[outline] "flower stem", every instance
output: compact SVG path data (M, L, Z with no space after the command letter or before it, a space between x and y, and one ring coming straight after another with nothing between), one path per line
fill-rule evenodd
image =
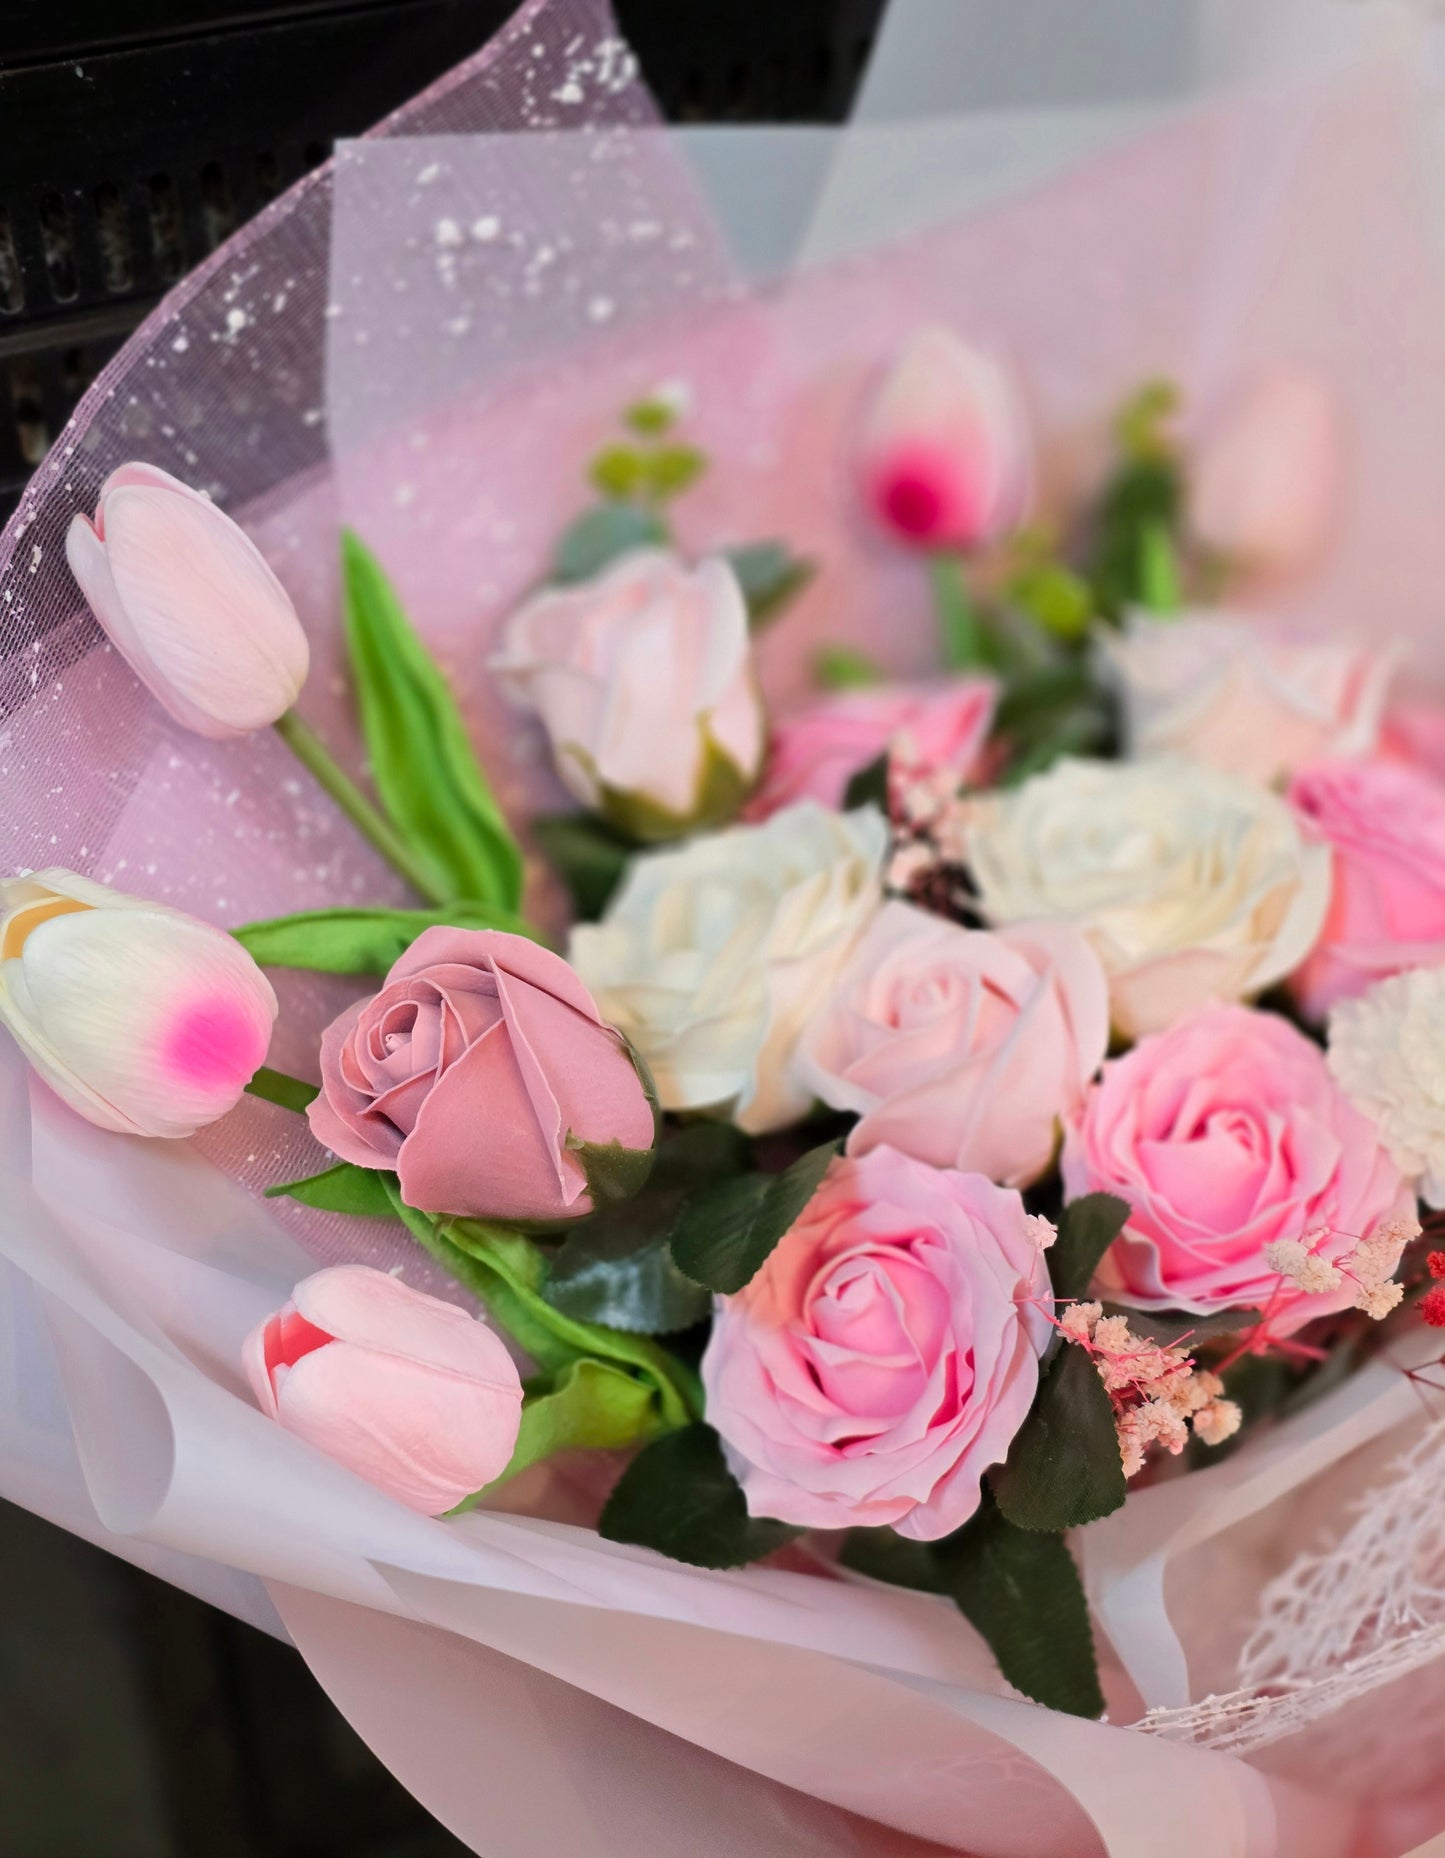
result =
M336 762L320 738L293 710L283 715L275 724L275 731L368 841L419 894L435 905L449 901L445 886L439 886L422 860L418 858L389 821Z
M954 554L942 550L932 556L930 565L940 642L945 667L952 671L976 669L991 662L990 645L981 616L970 594L962 561Z

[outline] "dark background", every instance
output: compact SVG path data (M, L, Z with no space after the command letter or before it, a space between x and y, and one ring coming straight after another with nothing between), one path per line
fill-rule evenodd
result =
M267 201L324 158L336 136L356 135L483 43L514 9L510 0L10 0L0 0L0 522L88 383L168 286ZM465 1852L384 1771L329 1705L293 1651L19 1510L0 1503L0 1855L6 1858L458 1858ZM672 120L839 121L846 113L886 0L615 0L617 15L662 106Z

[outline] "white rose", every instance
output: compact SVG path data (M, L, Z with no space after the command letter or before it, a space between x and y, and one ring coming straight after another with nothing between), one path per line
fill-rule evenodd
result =
M638 549L621 557L598 576L581 585L543 589L512 615L492 667L513 699L538 713L547 729L559 775L577 798L637 838L663 839L731 818L759 772L765 744L763 716L752 667L746 605L736 574L723 558L709 558L691 568L666 550Z
M1131 614L1122 633L1105 636L1102 649L1121 694L1126 751L1135 756L1181 754L1263 783L1273 783L1314 758L1356 756L1372 752L1378 739L1387 689L1399 654L1393 647L1377 654L1350 642L1291 642L1272 633L1263 621L1199 612L1168 619Z
M1267 789L1186 760L1163 758L1147 762L1119 763L1066 759L1012 791L983 796L969 809L969 855L981 911L992 923L1053 916L1075 921L1093 945L1109 978L1111 1013L1118 1031L1130 1038L1163 1029L1211 1000L1237 1000L1257 993L1296 969L1318 938L1330 900L1329 848L1306 843L1286 803Z
M810 801L782 810L760 825L745 825L636 858L601 923L574 928L568 957L607 1020L629 1037L652 1071L664 1110L723 1110L752 1134L784 1126L807 1113L813 1094L796 1076L795 1052L803 1027L881 902L880 872L888 841L887 824L874 808L839 814Z
M1431 1207L1445 1207L1445 967L1413 970L1383 980L1362 995L1338 1003L1329 1018L1328 1065L1351 1102L1377 1125L1381 1140L1402 1174L1417 1184L1420 1195Z

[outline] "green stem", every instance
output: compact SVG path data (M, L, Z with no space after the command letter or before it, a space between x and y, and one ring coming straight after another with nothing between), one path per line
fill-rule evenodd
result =
M942 655L946 669L957 671L977 668L990 662L989 646L980 615L969 592L962 562L956 555L941 551L931 555L930 566Z
M445 886L438 884L423 861L418 859L391 823L336 762L320 738L293 710L283 715L273 726L280 737L369 842L420 895L438 906L450 900Z
M1145 525L1139 534L1139 578L1141 602L1146 609L1160 615L1174 615L1180 610L1181 598L1179 569L1173 540L1165 523L1154 521Z

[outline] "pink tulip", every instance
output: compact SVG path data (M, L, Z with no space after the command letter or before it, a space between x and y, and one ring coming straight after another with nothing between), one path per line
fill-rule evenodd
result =
M1323 382L1303 370L1279 367L1226 410L1216 428L1205 437L1194 458L1189 501L1191 525L1198 540L1241 567L1279 575L1306 565L1321 547L1339 504L1343 467L1343 442L1337 406Z
M308 644L290 599L258 550L236 523L202 496L155 466L129 462L113 472L102 487L94 522L77 513L65 537L68 562L92 611L116 648L167 711L186 728L215 739L242 735L272 724L293 704L307 676Z
M64 1101L100 1128L153 1137L186 1137L230 1110L265 1057L277 1009L276 994L249 954L225 932L162 905L120 893L65 870L52 869L0 882L0 1024L8 1028L37 1072Z
M900 541L924 548L974 549L997 540L1021 524L1031 497L1033 466L1030 430L1016 383L1000 362L941 327L917 332L880 385L866 413L861 446L861 473L865 501L876 519Z
M296 1286L290 1302L252 1331L242 1350L246 1375L263 1411L285 1428L404 1504L427 1515L440 1515L497 1478L510 1462L518 1436L522 1395L519 1372L497 1334L459 1308L411 1288L400 1279L364 1265L343 1265L321 1271Z

